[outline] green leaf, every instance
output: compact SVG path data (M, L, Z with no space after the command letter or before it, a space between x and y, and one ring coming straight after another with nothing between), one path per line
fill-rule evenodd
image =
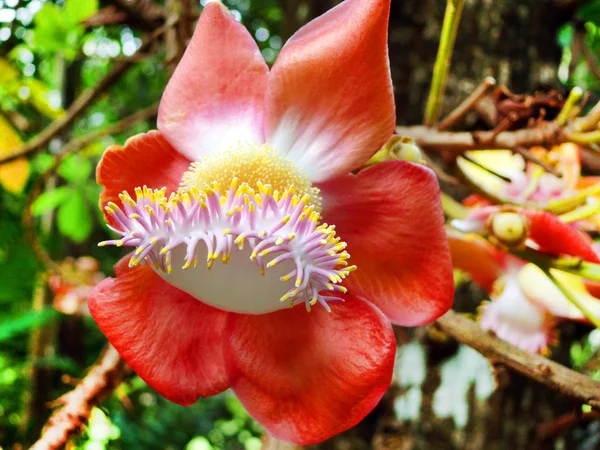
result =
M66 42L66 36L70 27L64 19L64 14L58 6L46 2L34 18L34 27L32 31L32 44L35 49L44 52L54 52L63 50Z
M61 315L57 311L51 308L47 308L40 311L28 311L16 317L4 320L5 321L0 322L0 342L8 340L21 333L26 332L32 329L39 328L58 319Z
M67 199L60 207L57 214L57 223L60 233L68 237L76 243L80 243L86 240L93 230L93 219L83 195L80 191L73 190L71 195Z
M576 17L584 21L591 21L598 24L600 23L600 1L596 0L592 0L584 3L577 9L576 13Z
M47 212L55 209L66 200L73 191L72 187L63 186L43 193L36 199L32 205L31 211L34 216L39 216Z
M64 9L68 20L70 24L75 25L79 25L83 21L95 14L99 10L98 0L67 0L65 3Z
M574 37L574 28L572 23L568 23L559 28L557 35L557 41L559 45L563 48L570 47Z
M53 165L55 161L55 156L48 153L41 153L34 156L31 160L32 169L37 173L42 173L49 169Z
M88 160L77 155L72 155L65 158L58 169L58 174L71 183L81 186L88 180L93 168L92 163Z

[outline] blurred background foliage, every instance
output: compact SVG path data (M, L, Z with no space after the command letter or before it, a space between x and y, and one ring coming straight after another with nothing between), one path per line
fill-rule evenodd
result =
M22 215L34 184L55 161L56 155L69 141L107 127L159 100L169 75L162 46L146 51L121 79L110 88L110 95L102 96L63 133L32 158L19 158L0 166L0 445L10 449L13 443L35 441L49 412L45 404L66 392L75 380L81 379L98 356L106 341L88 316L69 316L56 311L44 279L44 265L36 258L35 245L42 245L54 260L90 255L98 260L104 273L110 275L117 256L114 252L96 247L95 243L109 237L97 206L100 190L94 180L94 169L104 149L114 143L123 143L128 137L155 127L155 119L139 121L125 131L91 141L79 152L62 160L56 174L43 180L43 191L32 204L31 212L40 242L32 241L31 231L24 226ZM0 157L8 156L56 119L60 119L79 93L94 87L117 61L133 55L141 44L144 31L130 24L91 20L112 3L106 0L0 0ZM95 409L88 430L78 439L74 448L90 449L259 449L261 431L233 396L227 393L184 409L159 397L138 378L132 376L102 408ZM556 60L557 74L556 87L578 86L600 95L600 0L577 2L555 31L555 41L545 44L560 49L562 57ZM269 0L223 0L237 18L244 23L256 39L267 62L273 64L292 23L306 21L320 7L310 8L310 2ZM585 339L572 345L571 355L575 365L585 365L599 345ZM389 32L398 39L402 23ZM392 64L402 57L391 52Z

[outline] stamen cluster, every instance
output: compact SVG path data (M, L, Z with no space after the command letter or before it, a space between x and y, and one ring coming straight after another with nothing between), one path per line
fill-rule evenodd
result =
M168 274L173 271L171 253L176 247L186 246L186 253L182 269L198 266L198 244L204 243L207 250L206 263L209 270L218 258L224 263L229 262L234 246L241 250L247 243L252 251L250 259L255 261L261 275L268 269L284 261L291 260L295 266L293 270L279 279L285 283L295 278L294 286L279 299L290 303L290 307L303 302L308 310L318 302L329 312L328 302L341 299L321 292L347 292L339 283L357 267L348 265L347 260L350 256L345 250L347 244L335 236L335 225L319 224L320 215L310 203L311 195L296 196L293 186L280 193L267 184L257 183L257 191L233 178L229 189L222 194L218 183L166 196L166 189L154 190L144 187L135 189L135 201L125 190L120 196L122 208L111 202L104 208L113 217L118 228L109 226L122 239L106 241L98 244L137 247L129 263L131 267L148 261L158 270Z

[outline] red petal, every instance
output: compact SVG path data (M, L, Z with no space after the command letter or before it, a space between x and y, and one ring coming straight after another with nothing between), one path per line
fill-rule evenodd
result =
M347 0L299 30L285 45L271 72L265 103L265 132L267 140L275 148L285 153L306 171L312 181L323 181L356 169L378 150L392 134L395 123L394 104L388 57L387 37L390 0Z
M161 395L174 402L183 405L193 404L199 396L205 397L217 394L227 389L222 343L225 339L224 329L228 313L208 306L165 282L148 266L125 268L130 256L125 256L116 267L117 278L105 279L96 287L89 299L90 312L107 338L136 373Z
M519 211L530 219L530 228L529 237L539 245L541 251L551 254L577 256L591 262L600 262L591 245L592 241L571 226L563 222L556 216L547 212L538 210L520 209Z
M402 325L420 325L434 320L449 309L453 301L453 274L437 180L432 171L420 165L399 161L390 161L369 167L355 175L347 175L321 185L324 207L324 222L335 224L337 233L348 245L351 263L359 268L343 282L352 294L364 297L375 303L394 323Z
M332 314L319 307L314 307L310 314L301 306L264 315L231 315L227 326L228 340L225 344L228 376L231 387L249 413L274 437L301 445L315 444L331 437L355 425L374 408L391 382L395 351L395 338L389 322L381 312L367 302L347 296L345 302L332 305Z
M224 150L241 141L263 144L263 104L268 73L268 69L254 40L248 32L220 2L213 2L204 8L192 39L167 86L161 101L158 119L158 128L176 148L190 159L197 160L208 153Z
M158 188L166 187L169 192L177 190L182 175L188 168L190 162L177 152L158 131L151 131L147 133L137 135L127 140L124 146L113 145L106 150L97 168L97 182L105 188L100 197L100 207L102 208L110 201L120 204L118 194L125 190L132 194L135 187L146 185L151 188ZM108 223L111 215L104 214Z

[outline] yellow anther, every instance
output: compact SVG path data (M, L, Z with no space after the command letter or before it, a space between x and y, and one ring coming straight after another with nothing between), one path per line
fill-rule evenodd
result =
M186 262L182 267L183 270L186 270L190 268L191 266L190 262L187 262L186 260Z
M314 188L305 172L283 154L271 148L268 144L262 145L256 145L245 143L240 143L227 150L209 155L191 164L188 170L183 176L180 185L180 192L188 191L193 187L198 187L204 190L205 186L210 190L219 191L218 186L227 186L236 191L236 195L244 194L245 189L239 189L243 183L256 190L259 195L271 196L277 200L281 197L281 192L285 196L295 191L289 187L294 185L300 194L308 197L307 203L313 204L318 207L320 200L318 196L318 189Z

